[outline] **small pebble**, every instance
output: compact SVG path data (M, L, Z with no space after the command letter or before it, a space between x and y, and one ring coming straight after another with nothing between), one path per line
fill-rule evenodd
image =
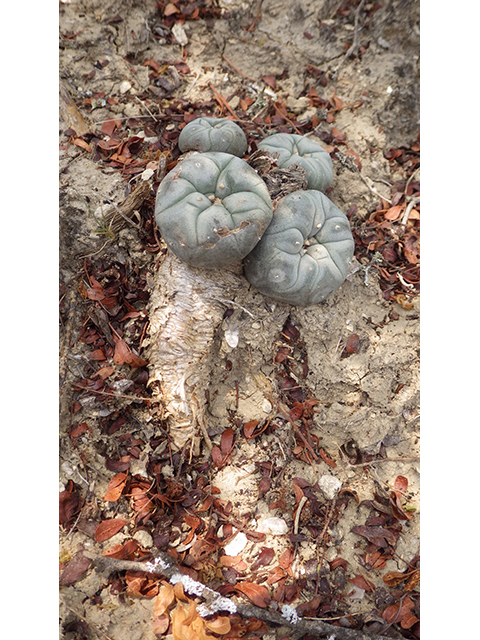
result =
M138 530L133 534L133 538L144 548L151 548L153 545L153 540L151 534L144 530Z
M276 517L270 517L259 521L257 527L257 531L263 533L274 535L285 535L288 531L288 526L286 522L282 518Z
M227 555L232 556L236 556L243 551L247 544L248 540L245 534L239 531L232 541L225 545L224 550Z
M330 475L322 475L318 481L319 488L327 499L332 500L338 493L342 485L341 481L335 477Z
M119 90L121 94L124 94L128 92L132 87L131 83L129 81L125 80L120 85Z

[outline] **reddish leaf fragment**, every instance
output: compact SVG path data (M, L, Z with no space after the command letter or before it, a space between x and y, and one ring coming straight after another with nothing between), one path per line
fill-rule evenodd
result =
M243 561L241 555L232 556L224 555L219 558L219 562L222 566L227 567L234 567Z
M254 563L252 564L251 569L252 572L257 570L259 567L269 565L273 559L275 554L273 549L268 547L262 547L258 556Z
M68 480L66 489L59 494L59 522L67 531L75 521L77 516L84 504L84 500L79 493L79 488L72 480Z
M354 354L358 352L359 344L359 336L353 332L348 338L345 344L342 356L347 357L345 356Z
M414 518L414 514L405 511L401 503L401 497L400 499L401 494L398 492L391 492L391 501L392 511L395 517L399 520L411 520Z
M114 360L115 364L128 364L133 367L140 367L145 366L149 363L137 355L133 353L128 345L121 339L114 336L115 348L114 356Z
M193 516L189 514L185 514L184 518L183 518L186 524L191 527L192 530L194 531L198 528L201 523L201 521L199 517Z
M73 439L75 439L79 437L85 433L88 429L88 425L84 422L82 422L74 427L69 433L70 437Z
M127 473L118 473L111 479L108 485L108 490L104 497L105 501L113 502L117 501L122 493L126 483L127 479Z
M90 277L90 287L86 287L86 292L88 299L95 301L102 301L105 297L102 286L94 277Z
M120 128L122 123L120 119L109 119L103 123L101 129L101 133L106 136L111 137L115 130L119 128Z
M91 152L92 150L91 146L81 138L76 138L73 140L73 144L78 147L83 149L88 152Z
M330 100L335 111L339 111L343 109L343 104L342 100L335 95L333 95ZM332 127L332 132L335 137L336 137L336 135ZM339 131L336 128L335 131Z
M292 486L293 486L296 504L298 505L304 496L304 493L301 487L294 481Z
M407 260L410 264L418 264L420 257L420 248L418 242L418 238L415 234L411 234L407 239L405 243L404 250L404 255Z
M331 131L333 136L338 142L342 142L346 140L347 135L343 132L334 127L332 127Z
M223 454L226 455L230 452L233 446L234 435L234 431L232 428L228 428L223 431L221 438L221 442L220 447Z
M174 4L170 2L165 6L164 11L164 15L167 16L173 15L175 13L180 13L180 9Z
M408 479L405 477L400 475L396 477L394 484L394 490L399 492L404 493L407 491L408 487Z
M203 561L206 557L212 553L217 549L216 545L201 539L197 537L197 539L192 546L186 559L185 558L185 563L188 567L192 565L199 561Z
M338 567L342 567L343 569L347 569L348 564L346 560L340 557L336 557L330 564L330 570L332 571Z
M272 75L265 75L267 76L263 76L262 80L269 86L274 90L276 89L276 80L274 76Z
M159 590L158 584L154 578L146 576L142 571L127 571L125 577L127 585L126 593L131 596L136 597L145 597L150 598L156 596Z
M258 498L260 499L261 498L267 493L271 486L271 478L267 475L263 475L259 483L259 494Z
M113 518L111 519L107 519L101 522L98 526L95 532L95 540L100 543L105 541L112 537L117 533L127 524L127 520L120 518Z
M133 539L128 539L124 544L116 544L102 552L102 555L108 557L113 557L118 559L133 560L140 560L150 555L150 553L141 549L137 541Z
M394 221L401 217L400 216L404 207L404 205L396 205L394 206L389 208L387 212L383 215L385 220Z
M390 605L383 611L382 616L389 624L394 623L399 623L403 629L407 629L413 626L413 625L420 620L411 612L414 607L414 603L409 597L405 597L402 601L394 605Z
M272 585L286 578L286 574L284 570L279 566L275 566L269 573L267 580L267 584Z
M303 406L301 402L294 402L292 408L289 413L289 416L292 421L298 420L302 415L303 413Z
M120 141L113 137L109 137L108 140L101 140L97 143L97 147L98 147L104 151L107 152L111 151L120 147L121 142Z
M323 595L317 595L311 600L307 602L303 602L299 604L296 608L297 613L301 616L311 617L315 617L318 609L323 599Z
M365 578L361 575L357 575L352 578L349 578L349 582L350 582L359 588L364 590L368 592L373 592L375 589L374 584Z
M211 454L212 460L215 466L220 467L222 466L224 462L224 458L219 447L215 445L212 449Z
M68 563L61 573L60 580L60 584L64 586L74 584L89 568L92 561L84 556L82 551L78 551Z
M110 366L105 366L107 367L103 367L97 371L94 377L99 377L103 380L104 380L110 376L115 371L114 367Z
M247 439L248 439L252 438L256 428L259 425L260 421L256 420L252 420L245 423L244 422L243 428L244 434Z
M377 551L374 553L366 553L364 557L365 565L369 565L370 568L375 569L383 568L386 565L385 556L383 556L381 551Z
M292 562L294 557L294 553L293 549L287 549L287 550L283 552L279 558L279 565L284 569L288 569L290 566Z
M260 542L266 539L266 535L267 534L255 531L245 531L245 534L248 540L254 542Z
M239 591L247 597L257 606L263 608L267 607L271 600L270 594L267 588L263 586L248 582L241 583L237 583L234 590Z
M102 347L91 352L88 356L89 360L97 361L101 361L106 359L106 356L104 350L103 351Z
M328 454L323 448L320 448L319 452L322 459L326 464L332 468L334 468L338 465L336 463Z
M159 64L153 59L147 59L143 64L143 66L148 66L157 73L159 73L161 68Z
M166 633L170 624L170 618L168 614L160 614L158 615L154 613L153 618L153 632L156 636L161 637Z
M388 545L395 545L397 537L394 532L381 526L376 526L358 525L353 528L352 532L364 537L370 542L374 544L378 547L385 547Z
M383 580L386 585L390 587L393 587L408 579L409 579L409 583L413 576L415 576L415 580L418 585L419 577L419 572L418 568L413 570L404 572L392 571L388 572L383 576ZM411 588L407 590L411 590Z
M133 457L130 455L124 455L119 460L115 460L105 455L106 461L105 467L106 465L107 470L111 471L120 472L127 471L130 466L130 459Z

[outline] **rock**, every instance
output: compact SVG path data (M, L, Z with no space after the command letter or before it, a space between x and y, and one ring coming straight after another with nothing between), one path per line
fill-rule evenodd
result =
M276 517L271 517L260 520L257 526L257 531L263 533L274 535L285 535L288 531L288 526L286 522L282 518Z
M324 495L328 500L333 500L338 493L342 485L341 481L337 478L333 476L329 475L322 475L318 481L318 485L320 489Z

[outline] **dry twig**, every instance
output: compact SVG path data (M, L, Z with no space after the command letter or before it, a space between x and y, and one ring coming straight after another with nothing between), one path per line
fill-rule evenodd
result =
M197 605L197 611L201 617L205 617L224 610L229 613L237 613L244 618L255 618L271 624L290 628L298 640L308 633L320 638L331 638L337 640L388 640L383 636L336 626L318 619L306 619L299 617L294 608L284 604L281 613L272 609L262 608L254 605L235 602L187 575L182 574L171 556L167 553L160 551L154 560L145 562L129 561L85 553L83 554L92 560L98 571L109 573L117 571L143 571L147 573L164 576L173 584L181 582L186 593L204 599L203 603Z
M352 44L347 51L345 55L338 66L335 70L333 74L334 78L337 78L340 69L347 59L352 55L357 53L358 47L359 16L364 4L365 0L361 0L360 4L358 6L355 11L354 26L354 36Z

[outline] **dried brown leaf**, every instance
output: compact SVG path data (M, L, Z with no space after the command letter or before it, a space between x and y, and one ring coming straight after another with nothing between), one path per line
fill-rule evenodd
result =
M389 208L387 212L383 215L385 220L394 221L400 218L402 212L405 206L401 205L396 205L394 206Z
M121 127L122 121L119 119L110 119L105 121L102 125L101 129L101 133L104 135L111 137L113 133L116 129Z
M391 530L383 528L382 526L375 526L360 525L353 527L352 532L364 537L370 542L379 547L384 547L388 544L394 546L396 542L396 536Z
M205 620L205 624L207 628L214 633L221 635L225 635L230 632L231 628L231 624L229 618L225 616L219 616L212 620Z
M269 573L267 580L267 584L271 585L285 578L286 574L284 570L279 566L277 566L272 569Z
M60 580L61 585L65 586L73 584L87 571L91 564L91 560L83 555L83 551L78 551L68 563L61 573Z
M115 350L113 359L115 364L128 364L133 367L142 367L147 365L148 363L137 355L133 353L129 346L125 342L123 339L118 338L114 336Z
M271 486L271 478L267 475L263 475L259 483L259 494L258 499L262 498L269 490Z
M122 518L114 518L110 519L107 519L101 522L98 526L95 532L95 540L100 543L105 541L112 537L122 529L128 521Z
M105 366L107 367L103 367L96 372L95 377L99 377L103 380L107 379L115 370L115 368L111 366Z
M358 352L359 344L359 337L357 334L353 333L348 338L345 344L344 350L346 354L350 355Z
M79 494L79 488L73 481L69 480L66 489L59 494L59 520L61 525L67 530L74 522L85 501Z
M383 581L387 586L392 587L397 585L404 581L410 576L412 575L412 572L407 572L407 573L395 571L391 571L386 573L383 577Z
M74 427L69 433L70 438L75 439L79 437L85 433L89 428L87 424L88 423L82 422Z
M228 454L231 450L233 446L234 434L234 430L231 428L227 428L222 433L220 446L221 450L224 455Z
M375 592L375 587L373 583L365 578L365 577L361 575L357 575L352 578L349 578L349 582L350 582L359 588L364 590L368 592Z
M394 482L394 489L395 491L399 491L400 493L404 493L407 491L408 487L408 479L405 477L401 475L397 476Z
M170 2L165 6L164 11L164 16L168 16L172 15L176 13L180 13L180 10L177 6L171 2Z
M170 618L168 614L158 614L160 615L153 614L153 621L152 619L153 624L152 628L155 635L160 637L164 635L168 629L170 622Z
M224 462L224 458L219 447L215 445L211 450L211 454L212 460L215 466L220 467L222 466Z
M382 616L389 624L394 623L399 623L403 629L408 629L420 620L411 612L414 607L414 603L409 597L405 597L402 601L394 605L390 605L383 611Z
M270 594L267 588L261 585L249 582L245 582L241 583L237 583L235 586L235 590L239 591L247 597L257 606L263 608L267 607L271 600Z
M323 448L319 448L319 452L322 459L326 464L332 468L334 468L338 465L336 463Z
M257 570L259 567L269 565L273 559L275 554L273 549L268 547L262 547L254 563L252 564L251 569L252 572Z
M73 144L78 147L83 149L88 152L91 152L92 150L91 146L81 138L76 138L73 140Z
M272 75L267 75L262 77L262 80L269 86L274 90L276 89L276 80L274 76Z
M243 428L244 434L247 439L249 439L253 436L254 432L260 421L256 420L252 420L245 423L244 422Z
M294 557L294 550L289 548L282 553L279 558L279 564L283 569L287 569L290 567Z
M104 501L114 502L118 500L125 486L127 479L127 473L118 473L111 479L108 485L108 490L104 497Z

